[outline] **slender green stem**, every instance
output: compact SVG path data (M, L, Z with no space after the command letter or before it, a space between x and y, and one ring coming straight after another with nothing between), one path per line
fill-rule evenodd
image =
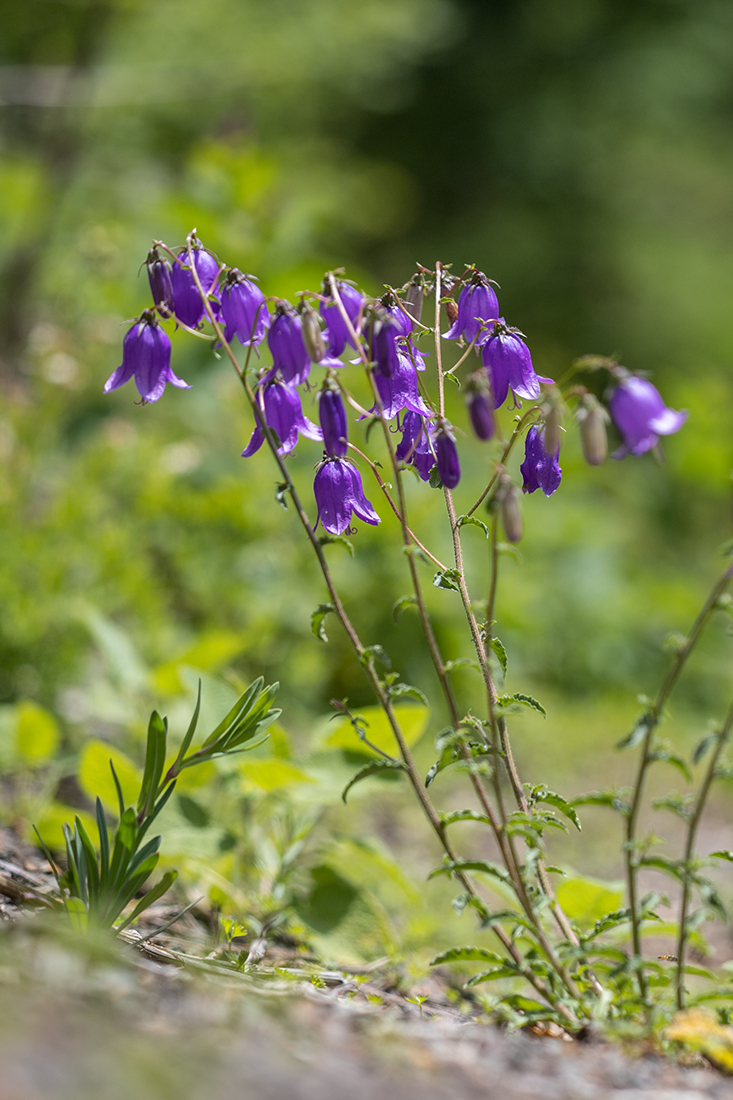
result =
M402 518L401 514L380 474L376 465L368 456L351 442L347 445L365 461L372 471L379 486L398 520L402 523ZM409 527L407 529L411 539L418 548L423 551L430 560L442 570L445 571L446 567L433 555L417 537Z
M655 730L660 720L663 709L710 616L733 576L733 563L724 572L714 585L696 619L684 645L680 648L653 704L644 717L645 731L641 747L638 770L626 824L625 862L634 954L638 959L642 958L641 927L637 884L638 856L636 852L637 828L647 770L652 761L650 751ZM644 1004L648 1004L648 989L643 966L639 966L638 975L640 995Z
M517 422L510 438L506 444L492 476L479 498L466 514L470 517L474 513L496 485L500 473L517 440L520 436L526 423L538 414L536 407L532 406Z
M680 1010L685 1007L685 998L684 975L686 947L689 931L687 926L689 905L692 891L691 872L697 833L710 789L714 780L719 759L728 740L733 726L733 704L732 702L723 725L719 731L714 749L711 755L688 826L684 857L684 872L678 934L676 980L676 991L677 1005Z

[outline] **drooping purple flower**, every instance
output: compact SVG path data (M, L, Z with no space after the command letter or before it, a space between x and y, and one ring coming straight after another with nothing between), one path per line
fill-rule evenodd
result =
M317 525L319 520L330 534L341 535L349 526L353 515L372 525L378 525L380 518L364 495L360 473L354 465L342 458L332 458L326 460L317 470L314 483L314 492L318 510Z
M228 343L236 336L240 343L246 347L251 344L255 346L261 343L270 324L270 316L265 303L265 296L251 276L245 275L236 268L228 271L221 295L221 313L225 323L225 337Z
M379 371L374 373L375 384L379 393L385 419L391 420L405 408L411 412L427 417L432 416L431 412L419 394L416 370L408 356L398 351L396 369L391 377L386 377ZM371 411L378 412L376 402Z
M172 314L174 301L171 277L171 264L166 260L161 258L157 248L152 248L148 254L146 264L150 287L154 303L159 307L164 316Z
M320 429L303 414L299 394L293 385L279 380L265 382L258 395L260 409L264 411L265 422L277 435L280 444L277 453L282 456L290 453L297 443L299 434L313 440L321 441L323 437ZM249 457L258 451L264 442L264 434L257 423L253 434L241 456Z
M347 421L344 403L339 389L327 382L319 395L319 416L323 437L325 450L329 456L342 458L347 454L348 446Z
M480 329L488 322L499 318L499 308L497 296L490 282L483 272L475 271L468 285L464 286L460 293L458 303L458 316L448 332L444 334L446 339L457 339L461 337L469 344L475 340L480 345L484 343L489 333Z
M493 399L486 370L479 369L470 374L466 383L466 402L472 426L477 437L484 441L490 440L494 435L495 425L493 411Z
M395 450L396 460L402 462L410 462L414 453L416 442L420 437L423 431L423 417L413 412L406 412L402 420L402 437Z
M324 283L324 295L331 301L322 301L320 305L320 312L327 326L328 340L327 354L331 357L336 358L342 354L347 343L353 348L355 345L338 305L333 299L330 284L327 279ZM364 300L362 294L347 282L339 281L337 285L338 292L346 312L354 328L358 331L359 314Z
M523 478L523 493L532 493L541 488L547 498L552 495L560 485L562 473L559 464L559 445L553 454L548 454L544 446L545 437L544 430L535 425L529 429L526 439L525 459L520 468Z
M534 399L540 395L540 383L551 384L553 380L539 376L534 371L529 349L519 334L508 329L502 319L495 327L483 345L482 354L483 363L489 373L494 401L494 408L498 409L504 404L510 387L515 397Z
M106 382L103 392L108 393L122 386L134 376L137 388L144 402L155 402L162 396L167 382L181 389L191 387L175 375L170 366L171 344L168 335L158 322L152 310L145 310L137 321L127 332L123 341L123 361Z
M381 306L373 309L367 317L365 325L365 337L369 354L370 360L376 364L377 371L387 378L391 378L398 368L398 351L397 338L402 335L402 330L390 313Z
M459 460L454 435L450 425L445 421L439 421L435 431L434 442L438 471L442 483L444 487L451 490L457 486L460 480L461 473Z
M276 308L276 313L271 323L268 335L268 344L273 360L273 367L268 379L279 369L284 380L297 385L305 381L310 372L311 364L302 338L301 319L296 310L286 301L280 301Z
M188 327L195 328L204 316L204 305L191 271L188 266L182 264L188 265L188 251L183 249L178 256L171 273L175 317ZM203 290L206 295L212 292L218 280L219 265L216 260L200 243L193 243L192 253L194 265Z
M414 322L412 318L402 307L394 293L389 290L382 298L380 303L383 310L390 316L397 331L397 335L405 338L409 337L414 327Z
M630 374L614 389L610 402L610 411L613 422L623 437L623 446L613 454L615 458L621 458L628 454L638 456L648 451L656 445L659 436L673 434L681 428L688 415L686 411L676 411L667 407L657 389L647 380Z

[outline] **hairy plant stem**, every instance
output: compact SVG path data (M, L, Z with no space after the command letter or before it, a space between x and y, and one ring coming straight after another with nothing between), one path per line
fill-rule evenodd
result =
M499 814L500 830L497 836L506 864L512 876L518 896L548 958L573 996L579 998L580 994L575 983L549 941L526 885L513 838L507 830L508 821L501 788L499 742L500 736L508 773L510 759L514 778L513 787L520 795L520 807L525 813L529 812L521 784L516 773L505 723L497 718L495 707L496 694L482 637L473 610L466 582L459 525L451 491L444 488L444 497L452 534L455 566L458 577L459 592L485 686L493 756L493 781L495 798ZM435 325L436 363L439 385L439 402L440 416L444 415L444 385L440 342L441 266L438 262L436 266L436 283L435 296L436 310ZM556 919L559 908L545 871L546 892ZM492 611L496 592L496 569L492 567ZM491 616L487 615L486 630L490 630ZM574 937L566 918L563 922ZM511 440L505 449L506 456L511 445ZM562 922L558 921L565 934Z
M422 628L434 666L446 700L453 727L457 732L461 725L460 715L448 672L435 636L425 602L412 546L412 534L408 525L402 473L396 458L388 424L384 416L380 395L374 379L369 356L355 330L341 299L335 277L330 274L329 279L333 298L363 362L371 384L397 488L399 511L395 510L401 523L404 547L407 554L410 575ZM580 994L573 980L555 953L536 914L526 887L511 837L507 834L504 821L498 819L479 775L472 771L470 775L475 792L492 828L519 901L532 924L538 940L551 964L573 998L579 1002ZM439 338L440 308L440 264L438 264L436 278L436 343ZM442 370L439 366L439 409L442 416L444 409L444 395ZM505 947L511 942L499 925L493 928ZM467 763L471 764L471 753L463 743L460 749ZM494 774L498 771L495 753Z
M679 922L676 975L676 997L678 1009L682 1010L685 1006L684 974L686 947L689 931L687 925L688 912L692 889L691 872L697 833L709 792L714 780L719 759L728 740L733 726L733 702L723 724L718 733L716 743L702 781L692 816L689 821L684 854L684 873Z
M517 440L520 436L524 426L537 412L536 407L532 406L522 417L518 419L511 435L505 446L494 473L490 478L488 484L472 507L467 511L466 516L472 516L482 503L488 496L487 507L492 499L489 495L496 485L500 473Z
M639 911L637 874L639 865L636 850L636 834L647 770L652 761L650 752L654 734L666 703L709 618L733 576L733 563L725 571L712 588L695 621L684 645L679 650L654 702L644 716L645 729L640 754L639 765L626 825L625 861L634 954L638 959L642 959L641 928L641 915ZM648 1006L648 988L642 963L638 970L639 991L643 1004Z
M322 547L317 538L282 457L277 452L277 444L267 424L246 376L247 365L251 351L250 345L244 369L240 366L204 291L193 262L191 234L187 238L189 266L209 320L242 385L251 408L293 502L296 513L316 556L337 616L363 668L379 704L384 711L397 744L410 782L419 803L447 857L454 864L458 858L441 819L426 791L394 711L391 700L375 668L373 659L368 654L346 612L330 572ZM526 965L520 951L498 923L492 930L522 975L541 997L573 1026L578 1024L571 1011L557 998L552 990ZM476 886L465 872L459 871L455 874L468 896L472 898L486 917L489 910Z

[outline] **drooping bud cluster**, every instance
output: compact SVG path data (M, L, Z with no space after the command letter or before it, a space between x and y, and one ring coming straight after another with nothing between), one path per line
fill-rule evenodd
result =
M365 417L382 420L401 435L394 450L395 462L414 469L422 480L451 492L460 484L461 468L455 429L444 414L444 375L436 404L424 382L427 356L416 344L427 331L421 322L424 297L439 281L449 329L441 338L456 341L467 350L448 373L453 375L469 355L481 361L467 369L464 384L467 417L477 439L486 443L506 438L495 416L512 394L514 409L526 401L538 403L519 415L502 462L519 434L526 430L524 458L520 466L523 493L553 495L561 483L559 456L567 400L574 401L583 457L594 467L608 456L607 425L612 421L623 442L613 456L641 455L658 445L660 437L678 431L688 414L668 408L652 383L603 356L586 356L575 364L576 371L605 372L611 381L607 389L562 385L536 373L525 337L502 318L494 282L472 265L459 277L441 264L439 276L421 267L399 293L389 289L379 300L367 299L348 281L331 273L324 278L321 293L303 292L296 307L284 300L267 300L255 277L225 266L192 234L186 247L175 252L158 242L147 255L146 267L153 303L133 324L124 338L122 363L106 381L106 393L134 378L143 403L158 401L167 385L189 388L171 369L171 341L160 319L192 329L209 319L232 357L232 341L247 349L244 374L247 378L251 356L266 339L273 364L257 369L253 397L257 423L242 456L251 457L267 439L280 460L291 454L300 437L323 444L324 455L314 478L318 520L332 535L345 532L355 516L372 525L380 520L364 493L358 468L346 458L350 444L345 397L358 409L338 373L348 346L367 367L375 402ZM487 504L498 508L507 541L517 542L522 536L521 492L503 465L497 464L497 473L489 484ZM317 395L320 427L304 414L297 386L309 387L313 367L326 370Z

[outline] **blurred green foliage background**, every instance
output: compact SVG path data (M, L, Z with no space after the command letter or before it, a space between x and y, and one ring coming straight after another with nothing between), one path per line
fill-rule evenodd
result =
M369 704L365 682L334 622L326 646L312 636L308 618L325 593L295 521L274 503L276 476L264 452L245 463L238 456L252 429L232 376L201 342L174 337L175 370L194 386L142 409L129 388L103 398L102 383L119 363L124 323L148 303L147 281L137 271L153 237L177 245L192 227L224 261L259 275L265 292L286 297L318 284L325 268L341 265L370 292L409 279L416 262L476 263L500 283L505 317L526 332L539 373L557 376L574 357L589 352L614 354L631 369L649 372L671 406L691 410L687 427L666 442L663 467L650 457L586 469L571 429L563 453L564 482L553 500L527 499L522 563L506 562L497 629L510 650L510 687L540 696L550 714L517 723L517 752L528 778L562 785L568 795L625 773L612 748L637 711L636 692L652 692L669 659L661 644L669 631L686 629L720 565L718 547L730 534L730 476L733 454L733 8L723 0L495 0L287 0L5 0L0 60L0 698L7 707L31 702L54 714L65 750L76 752L87 738L117 741L133 753L150 704L191 700L191 669L281 679L285 726L301 753L314 748L314 723L334 696ZM431 695L430 735L444 725L414 616L392 619L392 602L409 589L395 526L382 505L383 526L358 533L354 561L333 547L333 566L366 642L382 642L405 677ZM714 628L680 691L670 733L685 745L721 709L730 690L730 642L722 625ZM433 589L429 597L447 657L469 656L456 596ZM437 493L410 484L413 523L442 555L449 552ZM387 845L411 847L392 793L362 812ZM487 462L479 445L465 439L460 498L468 507L482 487ZM468 529L469 569L479 596L486 551L480 531ZM595 849L567 851L579 864L615 860L598 824ZM294 464L306 498L317 448L301 446ZM455 676L466 703L479 699L472 671ZM417 749L430 762L430 736Z

